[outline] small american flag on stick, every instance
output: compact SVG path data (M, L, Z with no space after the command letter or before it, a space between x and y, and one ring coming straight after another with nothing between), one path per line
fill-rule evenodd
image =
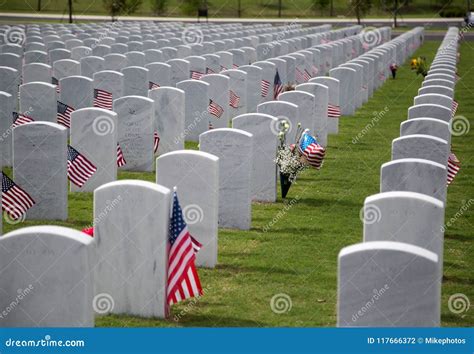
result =
M105 109L112 110L113 106L113 100L112 93L109 92L105 90L99 89L94 89L94 99L93 106L96 107Z
M200 80L204 74L200 72L192 70L191 73L191 79L198 80Z
M304 80L304 75L302 71L297 68L296 67L295 72L296 79L298 82L302 82L306 80Z
M310 73L305 69L303 74L304 78L305 83L306 82L309 81L312 77Z
M224 110L221 106L211 99L209 101L208 112L213 115L217 118L220 118L222 115L224 111Z
M59 95L60 91L59 85L59 81L56 77L52 77L52 84L55 85L56 85L56 91Z
M154 153L157 153L159 145L160 139L157 131L154 131Z
M283 85L278 71L277 69L274 79L274 100L276 100L279 94L283 92Z
M230 96L229 105L234 108L238 108L238 106L240 102L240 97L236 95L234 91L230 90Z
M124 157L123 152L121 148L119 143L117 143L117 166L120 167L124 166L126 163L126 161Z
M58 124L60 124L68 128L72 127L71 126L71 113L74 112L74 108L71 107L59 101L57 101L57 120Z
M450 185L453 181L459 171L461 167L460 162L456 156L453 152L451 152L448 158L447 169L447 185Z
M149 81L149 90L151 90L156 89L161 87L158 84L151 81Z
M34 119L28 116L21 113L15 112L13 112L13 128L17 127L21 125L29 123L34 122Z
M235 69L237 69L239 66L235 64L232 64L232 68Z
M170 247L168 263L168 279L167 300L169 305L173 304L191 297L200 297L203 293L199 277L196 269L195 262L196 257L192 239L183 216L176 191L173 192L173 206L169 229L169 243Z
M70 181L79 187L82 187L92 175L96 172L97 168L84 156L75 149L68 144L68 177Z
M35 202L28 193L21 188L12 181L6 174L2 172L2 209L14 220L21 218L27 210L33 206Z
M320 169L325 155L325 148L318 144L316 139L307 132L309 131L305 131L302 135L299 142L298 147L301 154L305 156L307 161L309 165L317 169Z
M212 68L207 67L206 70L206 74L213 74L216 72L211 69Z
M328 104L328 117L333 118L338 118L342 115L341 114L340 106Z
M266 97L268 94L270 86L270 82L262 79L261 82L261 95L262 97Z

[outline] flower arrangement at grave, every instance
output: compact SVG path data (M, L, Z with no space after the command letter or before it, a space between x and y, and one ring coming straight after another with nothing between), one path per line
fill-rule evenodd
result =
M428 66L425 57L420 57L412 59L411 64L411 69L415 71L417 75L422 74L420 75L426 76L428 73Z
M320 170L325 154L325 149L317 143L316 138L310 135L308 129L303 130L299 122L295 136L295 143L287 144L287 135L290 125L285 120L281 125L281 130L279 134L279 145L275 162L279 168L281 191L282 198L285 198L292 184L296 179L298 174L310 166Z

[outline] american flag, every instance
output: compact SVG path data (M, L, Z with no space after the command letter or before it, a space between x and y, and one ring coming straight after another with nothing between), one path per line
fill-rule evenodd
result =
M202 244L197 241L194 237L190 235L193 248L194 253L197 254L202 247Z
M173 304L188 298L201 296L203 293L199 277L196 269L195 262L196 258L192 240L183 217L182 211L178 199L176 190L173 195L173 209L169 229L169 241L170 247L168 265L168 278L167 301L169 305Z
M328 117L333 118L339 118L341 115L341 111L339 106L335 105L328 104Z
M208 67L206 69L206 74L213 74L216 72L214 71Z
M117 166L120 167L124 166L126 163L126 161L124 157L123 152L121 148L119 143L117 143Z
M325 155L325 150L322 146L318 144L316 139L308 133L307 129L302 135L299 142L298 146L300 153L304 155L309 165L317 169L320 169Z
M261 82L261 95L262 97L266 97L268 94L270 86L270 82L262 79Z
M155 89L160 88L160 85L157 84L151 81L149 81L149 90L151 90Z
M84 156L68 144L68 177L70 181L79 187L82 187L92 175L96 172L97 168Z
M34 122L34 119L28 116L21 113L15 112L13 112L13 128L17 127L24 124Z
M52 78L52 84L55 85L56 85L56 92L59 93L60 93L59 82L59 80L57 78L53 77Z
M200 80L204 74L200 72L192 70L191 71L191 79L198 80Z
M238 108L238 106L240 102L240 97L235 94L236 93L231 90L230 91L230 96L229 105L234 108Z
M318 74L319 70L315 65L312 65L312 76L314 77Z
M304 81L306 81L306 82L310 80L312 77L310 73L305 69L303 74L304 76Z
M57 122L62 125L68 128L72 127L71 126L71 113L74 112L74 108L71 107L59 101L57 101Z
M14 220L21 218L24 213L35 204L35 202L28 193L21 188L12 181L6 174L2 172L2 209Z
M227 68L221 65L220 64L221 71L223 71L227 70Z
M154 131L154 153L157 153L159 145L160 139L157 131Z
M208 127L208 131L209 130L215 129L214 128L212 124L211 121L209 121Z
M452 118L454 118L454 116L455 116L459 105L457 101L453 99L452 102Z
M460 162L456 156L453 152L451 152L448 158L447 169L447 185L450 185L453 181L460 169Z
M232 64L232 68L235 69L237 69L239 66L235 64Z
M224 111L224 110L221 106L211 99L209 101L208 112L218 118L220 118L222 115Z
M95 107L102 108L110 110L112 110L113 106L113 102L112 93L109 92L101 89L94 89L94 101L93 106Z
M305 81L305 77L302 71L297 68L295 70L296 75L296 79L298 82L302 82Z
M276 100L279 94L283 92L283 85L279 75L279 73L277 69L274 79L274 92L273 96L274 100Z

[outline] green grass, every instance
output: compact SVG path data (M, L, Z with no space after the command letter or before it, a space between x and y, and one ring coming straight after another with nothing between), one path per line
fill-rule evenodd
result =
M190 301L173 306L171 320L146 319L127 316L111 316L99 317L96 322L97 326L300 326L334 326L336 322L337 256L341 248L362 241L362 224L358 216L365 197L379 192L379 170L382 163L390 160L391 140L399 136L399 123L406 119L407 111L423 79L417 76L405 65L399 69L397 80L388 80L368 103L358 110L355 116L341 118L339 135L330 136L325 165L319 172L312 170L305 171L291 189L287 200L271 204L253 204L251 231L219 230L219 263L216 269L199 269L205 295L198 301ZM455 315L448 310L448 299L452 294L463 293L474 301L474 292L472 270L474 266L473 237L473 210L468 208L446 231L445 240L444 277L442 297L442 326L473 326L474 314L472 309L463 315ZM462 169L455 181L449 188L446 221L454 216L465 202L473 196L474 158L473 131L466 135L453 138L453 148L462 162ZM471 118L470 107L474 106L474 83L472 79L474 52L468 43L463 43L459 73L462 77L456 88L456 97L460 105L458 114ZM89 225L92 219L92 195L88 193L71 193L69 201L69 221L59 224L79 229ZM279 315L271 312L270 303L273 296L281 293L289 295L292 300L292 311ZM356 144L351 143L355 136L386 106L388 113ZM440 42L427 42L416 54L432 58ZM154 173L130 173L122 172L120 178L138 178L150 181L155 181ZM36 224L30 221L19 225L5 225L6 230ZM187 144L186 148L196 148L196 144ZM272 220L277 221L265 232Z
M318 9L313 9L314 0L300 0L294 1L282 0L282 17L291 18L329 17L329 7L322 12ZM278 17L278 0L241 0L242 17L261 18ZM402 16L409 17L438 17L438 12L442 7L430 0L413 0L410 5L402 10ZM214 17L237 17L238 0L209 0L209 16ZM31 12L36 12L38 0L2 0L0 4L0 11ZM76 0L73 4L76 14L104 14L103 2L99 0ZM41 0L41 7L43 12L62 13L67 15L67 1L61 0ZM167 0L166 16L186 16L182 0ZM356 17L348 8L348 0L334 0L334 16ZM389 12L379 4L383 2L373 2L373 8L368 17L390 17ZM153 15L152 6L152 0L144 0L143 4L135 15ZM452 6L465 8L465 0L452 0ZM191 17L195 16L193 11Z

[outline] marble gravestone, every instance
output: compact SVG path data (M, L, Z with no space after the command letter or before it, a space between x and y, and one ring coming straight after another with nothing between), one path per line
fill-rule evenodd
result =
M392 160L407 158L418 158L425 159L439 163L442 165L446 166L447 164L450 147L447 142L447 141L430 135L415 134L411 135L408 135L397 138L392 141Z
M124 89L123 96L131 96L133 95L147 97L148 93L149 85L149 81L148 76L149 72L147 68L136 66L130 66L122 69L123 79L124 85Z
M338 292L337 327L438 327L440 323L440 312L441 290L439 279L439 260L436 254L428 250L414 245L397 242L383 241L361 243L344 248L339 252L338 263Z
M450 88L445 86L433 85L434 86L429 86L423 87L418 90L418 94L419 96L427 94L440 94L451 98L452 100L454 97L454 90Z
M124 80L124 75L119 72L106 70L95 73L93 76L94 83L93 84L94 89L99 89L104 90L112 94L112 100L115 100L123 96Z
M127 66L127 58L125 55L116 53L112 53L105 56L104 55L104 60L103 69L106 70L116 71L120 72L121 70Z
M184 149L185 114L185 91L172 87L161 87L148 92L148 97L154 101L154 129L158 134L159 137L158 154L162 154L177 150Z
M143 52L133 51L129 51L124 54L126 57L126 63L125 67L135 66L138 67L144 67L146 63L146 60L145 55Z
M59 60L54 63L53 66L53 74L52 76L59 80L66 77L73 76L77 76L81 75L81 66L80 62L74 60L68 59L62 59L64 60Z
M245 71L233 69L234 70L225 70L220 73L230 78L229 85L229 113L230 119L238 115L242 114L247 113L247 74Z
M19 91L20 100L19 104L20 112L28 112L30 117L37 121L56 122L57 110L57 102L56 85L40 82L32 82L26 84L20 85L20 93Z
M427 117L441 120L447 122L451 122L452 114L451 109L441 105L437 104L420 104L413 106L409 107L408 112L408 119L410 120L416 118L420 118Z
M121 148L126 162L125 166L119 167L123 170L132 171L150 172L153 170L154 154L154 139L153 135L154 129L154 100L140 96L125 96L113 101L113 111L117 113L118 129L117 141Z
M381 166L380 179L380 192L403 191L421 193L438 199L445 203L446 199L446 191L447 171L446 167L436 162L423 159L411 158L404 158L391 161L386 163Z
M60 96L60 101L68 105L76 110L87 107L93 107L93 80L87 77L81 76L70 76L60 80L60 85L61 89Z
M419 134L429 135L437 137L447 141L449 145L451 142L451 133L449 123L433 118L416 118L408 120L401 123L400 128L400 136L404 136L408 135Z
M253 138L252 134L238 129L224 128L220 128L207 131L199 136L199 142L200 150L212 154L219 158L219 227L246 230L250 229L251 225L251 204L253 153Z
M185 140L194 141L198 141L200 134L208 130L210 118L210 115L208 111L209 101L209 85L207 82L195 80L186 80L177 83L176 87L184 91L186 96L185 103Z
M18 88L20 84L20 76L21 76L20 72L13 68L8 67L4 66L0 66L0 90L9 94L12 95L14 102L14 107L17 107L18 101Z
M277 169L275 161L278 144L278 121L275 117L265 114L253 113L249 113L235 117L232 121L232 127L252 134L254 138L253 156L252 199L256 201L269 202L275 202L277 197Z
M260 104L257 108L257 113L267 114L274 117L278 119L278 131L282 128L284 122L286 122L290 125L287 131L288 136L293 136L296 132L297 126L300 121L300 114L299 107L293 103L281 101L270 101Z
M230 79L227 76L219 74L212 74L208 75L204 75L201 80L209 84L209 118L213 128L225 128L229 127L229 83Z
M66 128L55 123L47 122L34 122L18 126L13 129L13 180L29 194L35 203L26 213L26 219L31 220L45 219L50 220L66 220L68 215L67 145L68 134Z
M355 108L356 108L354 99L356 72L355 70L350 68L339 67L330 70L330 76L335 78L339 80L340 96L339 95L341 111L342 115L353 115L355 112Z
M34 82L40 82L51 83L51 68L49 65L41 63L32 63L23 65L23 84Z
M247 112L255 112L257 108L258 104L260 104L262 99L262 77L263 69L257 66L253 65L246 65L238 67L240 68L238 69L247 73Z
M215 156L201 151L185 150L179 150L162 155L157 159L156 168L156 182L160 185L167 187L171 190L176 186L179 199L189 231L203 246L197 254L196 265L203 267L213 268L217 265L218 247L218 217L219 195L219 159Z
M406 191L393 191L372 195L366 198L364 204L364 210L369 210L373 209L377 210L379 217L375 222L371 219L364 223L364 228L363 232L364 242L379 241L389 241L402 242L424 248L434 253L438 256L440 271L439 276L442 276L444 234L443 230L445 209L442 201L424 194Z
M452 98L449 97L444 95L438 94L426 94L414 97L414 104L415 106L421 104L438 104L443 106L449 109L451 109L452 105Z
M81 66L81 75L92 79L94 73L101 71L104 69L104 65L105 61L103 58L94 56L89 56L87 57L81 58L80 62Z
M123 314L139 316L147 318L153 317L164 318L166 314L166 289L168 254L167 246L168 242L168 228L170 215L171 195L170 190L154 183L137 180L122 180L103 185L94 191L94 236L95 254L94 265L95 295L106 294L113 299L114 305L110 312L116 314Z
M93 238L79 231L59 226L35 226L25 227L7 234L0 238L0 271L2 275L2 295L0 299L0 308L5 309L11 308L13 300L19 299L19 308L15 308L5 316L0 317L0 327L94 327L94 314L92 306L93 298L93 282L90 274L92 270L90 260Z
M96 171L81 188L71 182L71 192L91 192L102 185L117 180L117 114L111 111L99 108L88 107L74 111L71 116L70 144L84 156L98 169Z
M253 63L253 65L262 68L262 86L264 82L269 86L267 92L262 91L261 98L260 102L262 103L270 101L274 99L274 85L276 70L276 64L268 61L261 61Z
M173 86L177 85L177 83L189 79L190 67L190 62L182 59L171 59L173 60L168 60L166 63L171 66L170 71L170 85Z
M171 86L171 67L169 64L158 62L154 63L150 63L145 66L148 71L148 77L149 89L157 88L158 87Z
M6 92L0 91L0 167L11 166L12 152L12 113L15 109L15 101L14 97L10 94ZM1 195L0 198L1 201Z
M313 134L315 131L316 120L315 109L315 96L307 91L297 90L281 93L278 97L278 101L288 102L292 103L298 106L300 114L300 121L297 123L301 123L301 127L304 129L309 129ZM319 135L319 129L315 132Z
M338 134L339 128L340 104L339 98L340 94L339 87L339 80L329 77L315 77L317 78L310 79L309 83L313 83L322 85L328 88L328 105L326 110L327 118L327 134ZM325 98L323 98L316 102L320 104L319 108L324 115L324 107L322 106ZM303 89L307 87L309 88L311 87L304 84L298 87ZM317 91L314 95L318 98ZM318 112L318 105L316 109Z

